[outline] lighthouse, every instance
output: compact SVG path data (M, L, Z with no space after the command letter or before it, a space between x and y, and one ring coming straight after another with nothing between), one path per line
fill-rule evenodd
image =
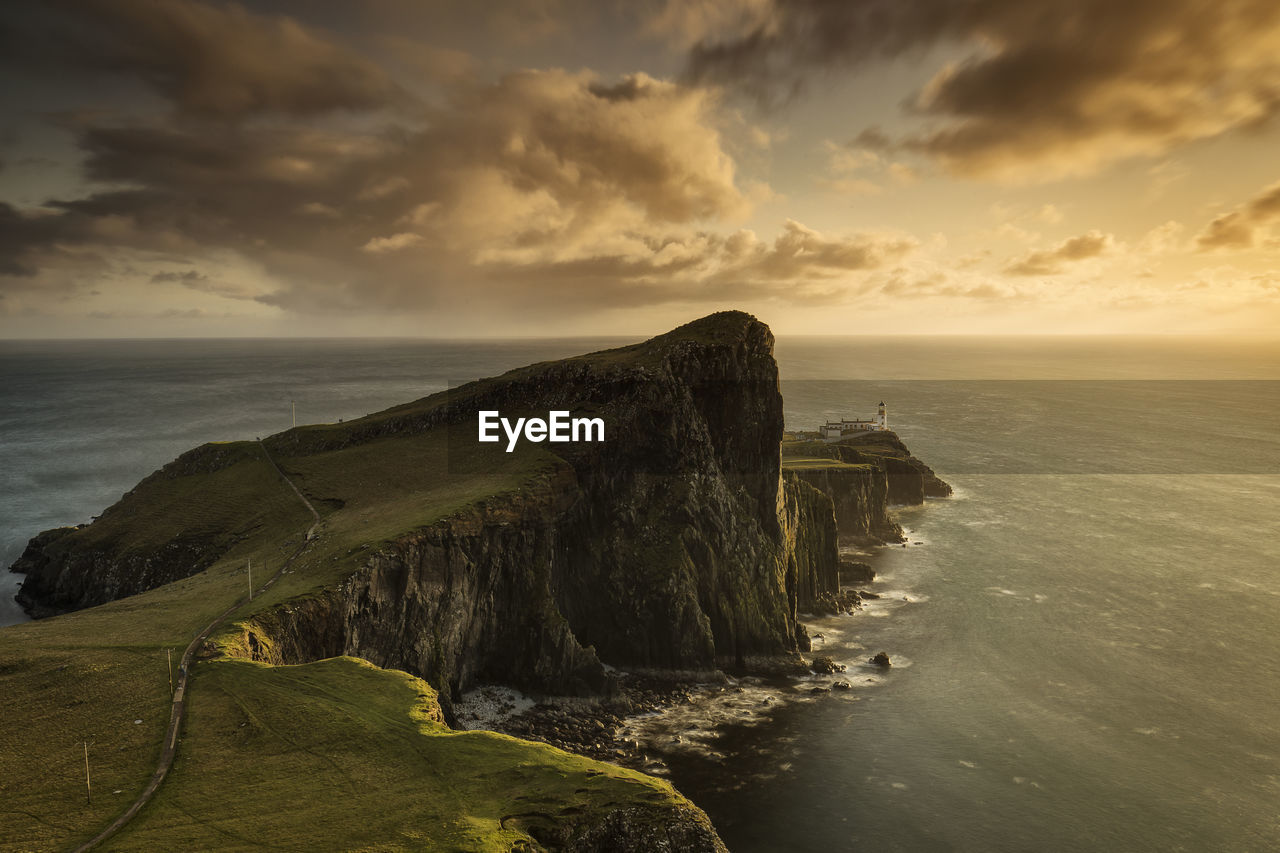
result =
M877 428L881 430L887 430L887 416L885 403L882 400L879 405L876 420Z

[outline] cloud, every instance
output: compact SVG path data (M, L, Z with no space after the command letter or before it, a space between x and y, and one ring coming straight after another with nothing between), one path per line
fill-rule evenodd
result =
M60 119L84 153L83 172L97 190L77 198L49 200L38 209L0 208L0 219L13 225L0 238L0 260L6 271L50 280L59 275L67 251L131 253L156 283L307 313L416 310L488 305L543 311L732 298L737 294L798 301L840 298L858 276L915 251L915 238L891 234L830 235L789 221L772 240L739 229L742 220L769 188L741 183L725 136L743 124L712 92L638 74L608 80L592 73L555 70L513 72L487 84L456 80L409 125L291 121L195 122L154 115L138 117L91 114ZM254 286L231 287L232 277L207 271L239 269L249 269ZM181 256L201 270L175 271L162 260ZM14 280L0 277L0 288L12 289Z
M873 297L891 300L918 299L941 299L964 300L980 303L1013 303L1031 298L1039 286L990 279L987 275L973 271L953 262L943 263L930 257L914 258L868 276L866 283L866 292Z
M421 235L408 232L402 232L389 236L372 238L361 247L363 251L374 254L380 254L398 251L420 243L423 239Z
M1247 202L1236 209L1215 218L1197 237L1197 246L1202 251L1233 248L1240 249L1254 246L1268 227L1280 217L1280 181L1269 186Z
M825 140L822 147L827 157L827 171L829 176L820 181L821 185L843 195L875 195L884 191L884 185L873 180L872 176L904 186L913 185L921 179L918 171L905 163L888 160L874 148L859 144L857 140L846 144Z
M137 78L171 102L182 114L228 120L267 112L306 116L338 110L371 111L404 101L407 95L372 61L319 35L290 18L256 14L237 4L217 4L187 0L75 0L57 4L68 18L54 33L54 42L69 61L95 70L113 72Z
M200 285L208 281L208 276L195 270L190 270L185 272L168 271L152 274L150 281L154 283L178 283L189 286Z
M1072 264L1106 254L1114 247L1114 236L1095 230L1086 233L1069 238L1048 250L1033 251L1011 261L1002 269L1006 275L1017 276L1061 275Z
M507 273L539 285L538 295L574 295L582 304L627 305L765 298L794 303L821 304L844 301L862 289L858 277L907 257L919 247L918 241L908 235L863 233L848 235L828 235L789 219L773 242L761 240L753 231L743 229L728 235L705 231L640 238L617 254L605 254L503 268L500 264L489 267L489 275L500 281Z
M1138 242L1138 249L1143 254L1159 256L1181 249L1182 236L1185 229L1181 222L1174 220L1169 220L1164 223L1149 230Z
M61 230L56 218L49 216L43 211L28 212L20 210L5 202L0 202L0 276L30 278L37 275L37 268L32 262L32 253L49 249Z
M876 129L877 141L932 157L957 174L1006 176L1037 180L1089 170L1129 155L1158 155L1182 143L1263 125L1280 112L1280 65L1275 56L1280 37L1280 6L1270 0L1175 0L1116 3L1105 0L1044 0L1031 6L1021 0L865 0L856 4L826 0L773 0L748 32L709 33L688 53L688 78L743 89L769 105L793 96L811 79L872 61L921 56L935 47L969 52L944 66L905 104L908 114L928 121L924 128L893 141Z
M775 281L808 280L838 277L850 272L878 268L903 257L919 247L919 242L910 236L859 234L848 237L831 237L788 219L782 232L768 248L756 241L752 232L742 230L724 242L727 264L719 277L749 280L767 279Z
M153 284L177 284L184 288L197 292L229 299L246 300L253 300L259 293L243 281L227 281L221 276L213 276L193 269L185 271L164 271L153 274L148 281Z
M1063 221L1064 215L1060 209L1054 204L1044 204L1035 214L1038 219L1046 223L1053 224L1057 224Z
M772 0L667 0L648 17L645 27L647 31L662 36L681 48L688 48L712 36L724 38L728 33L740 38L747 36L764 22L771 13Z

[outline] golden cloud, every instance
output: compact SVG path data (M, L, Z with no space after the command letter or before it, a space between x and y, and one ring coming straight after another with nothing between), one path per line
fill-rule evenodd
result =
M791 97L808 81L838 69L944 47L969 53L941 68L907 104L909 114L932 121L935 125L895 140L875 128L860 144L902 148L932 157L956 174L1001 175L1037 180L1090 169L1133 154L1156 155L1186 142L1259 126L1280 114L1280 5L1270 0L1176 0L1118 3L1107 0L1043 0L1032 5L1019 0L864 0L856 3L821 0L773 0L748 32L708 34L689 51L689 78L744 89L769 104Z
M1197 247L1202 250L1210 250L1232 248L1249 248L1255 245L1262 233L1275 221L1280 218L1280 181L1267 187L1254 197L1236 209L1215 218L1197 238Z

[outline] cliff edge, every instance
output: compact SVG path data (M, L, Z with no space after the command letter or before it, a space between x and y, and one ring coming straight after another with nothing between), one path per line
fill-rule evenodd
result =
M423 676L447 698L483 681L557 693L594 695L610 688L606 666L691 671L801 667L808 640L795 615L838 584L835 518L830 500L806 483L780 477L782 404L770 330L748 314L725 311L637 345L522 368L351 422L291 429L262 442L199 447L147 478L91 525L36 538L15 568L28 572L21 599L39 613L75 609L143 591L200 572L270 520L252 495L267 487L266 454L325 512L319 536L294 571L316 581L304 594L263 603L224 644L233 653L280 665L347 654ZM515 452L476 442L477 411L516 416L563 409L604 419L606 439L599 443L524 445ZM370 473L387 469L387 478L369 484Z

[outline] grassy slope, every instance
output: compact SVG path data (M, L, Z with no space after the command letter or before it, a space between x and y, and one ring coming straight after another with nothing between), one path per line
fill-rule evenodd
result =
M508 455L492 445L482 449L450 443L443 431L389 438L326 452L277 460L280 466L322 514L320 536L274 587L243 612L248 614L340 582L362 565L369 553L391 539L444 518L478 502L520 490L555 463L551 456L527 445Z
M417 717L412 709L425 683L349 660L275 669L239 661L207 661L196 666L186 733L177 763L159 794L119 839L116 849L194 849L235 846L266 833L308 846L353 849L507 849L526 836L518 819L499 825L502 816L547 811L538 799L592 812L619 800L667 802L676 795L663 783L550 749L494 735L454 735ZM229 553L204 572L143 594L80 612L0 631L0 715L9 723L0 737L0 850L57 849L86 839L121 812L144 786L154 768L170 707L164 648L175 648L175 661L193 634L244 593L248 558L259 585L282 565L310 524L311 516L250 443L230 469L151 480L84 531L103 543L133 525L167 534L192 527L228 530ZM240 616L338 582L363 561L369 548L476 503L521 489L555 463L538 449L477 459L450 449L442 434L393 438L279 462L323 514L321 534L271 590L240 610ZM90 740L95 802L84 804L82 740ZM239 730L247 707L260 722Z
M144 786L153 771L169 714L168 668L164 649L173 647L175 664L191 637L246 590L245 559L252 556L264 578L284 561L281 533L304 531L311 517L293 495L286 492L261 454L214 474L160 482L155 490L143 488L117 506L108 526L122 531L126 518L166 527L179 517L198 518L200 505L229 504L243 508L233 521L244 536L219 562L196 576L132 597L80 612L0 630L0 719L7 721L0 735L0 850L52 849L91 835L122 811ZM82 742L91 740L90 756L95 795L92 806L85 805ZM202 517L222 516L223 509Z
M597 815L619 802L675 803L681 800L668 784L631 771L582 759L545 746L491 733L455 733L430 718L435 696L427 683L400 672L382 670L350 657L300 666L274 667L228 659L201 665L195 680L189 726L175 771L162 796L104 850L253 850L267 848L377 850L512 850L530 842L529 834L568 816Z
M164 655L156 649L80 648L24 649L6 638L0 649L0 717L6 722L0 732L0 850L48 850L68 846L70 839L86 837L115 818L141 789L154 768L167 721L169 696ZM94 787L93 806L86 805L82 740L91 740L90 757Z
M122 554L151 550L179 538L199 538L225 549L274 527L291 510L296 499L278 488L278 479L257 442L229 442L203 445L190 465L213 467L215 458L221 470L185 476L167 476L168 472L154 474L104 512L96 522L74 532L51 546L54 552L73 547L84 550L103 548Z

